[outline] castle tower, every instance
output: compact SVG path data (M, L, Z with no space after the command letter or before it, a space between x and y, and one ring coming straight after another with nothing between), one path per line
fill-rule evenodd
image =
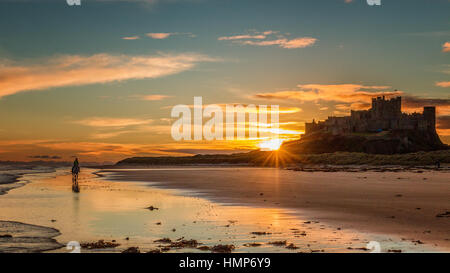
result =
M424 118L427 123L428 131L433 132L435 132L436 120L436 110L434 106L426 106L428 107L424 107L423 114Z
M396 117L400 117L402 113L401 108L401 106L402 98L399 96L394 99L392 99L394 104L394 114Z
M401 97L398 97L386 100L385 96L382 97L372 98L372 109L371 107L372 118L377 119L392 119L399 118L401 115Z

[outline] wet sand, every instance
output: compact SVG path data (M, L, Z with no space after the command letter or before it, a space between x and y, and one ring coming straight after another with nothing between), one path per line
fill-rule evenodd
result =
M9 191L23 186L30 181L23 179L20 179L26 174L31 174L50 173L55 171L55 169L51 167L31 166L18 166L4 165L0 165L0 195L4 195Z
M118 246L98 249L81 248L81 252L121 252L132 247L139 247L141 252L153 251L174 252L209 252L216 245L234 245L234 252L368 252L366 246L371 240L381 243L381 251L424 252L448 251L441 239L436 240L438 247L431 243L431 236L436 233L434 226L427 238L412 236L404 240L397 234L378 229L361 229L354 224L361 224L361 215L323 209L331 205L334 199L314 201L323 191L332 193L332 189L324 189L322 179L334 177L329 183L344 183L344 192L349 196L355 195L349 188L357 186L343 182L349 180L353 183L371 184L368 172L362 174L368 178L359 178L361 172L349 177L350 173L305 173L274 169L244 168L209 168L182 168L109 171L84 169L80 175L80 193L74 193L71 189L71 175L67 168L57 169L55 173L24 174L17 183L28 181L23 187L13 189L0 197L0 219L5 223L20 222L21 227L38 227L38 240L24 245L23 235L15 229L6 229L12 237L0 238L0 248L9 252L22 252L43 251L59 247L49 252L70 252L64 246L73 241L86 245L103 240ZM183 240L196 240L196 246L176 246ZM441 184L433 179L433 173L425 173L433 186ZM399 234L411 233L416 227L404 227ZM351 198L346 198L347 207L351 207L356 201ZM169 238L173 243L157 242L163 238ZM402 190L403 195L397 199L407 198L409 194ZM407 183L406 177L395 182ZM271 244L285 240L286 244ZM370 186L369 191L380 192ZM444 224L449 218L440 218ZM424 244L413 242L420 239ZM158 209L149 210L149 205ZM389 215L397 211L390 210ZM394 175L410 175L398 173Z
M220 203L238 205L287 209L301 218L330 223L340 230L354 230L361 232L392 235L414 244L440 247L448 251L450 250L450 218L448 213L450 209L450 173L446 171L437 171L427 170L421 171L375 172L371 171L359 172L303 172L266 168L210 168L164 168L150 169L104 170L98 173L105 176L110 180L147 182L153 187L188 190L193 196L200 196Z
M0 253L28 253L48 251L58 249L63 246L53 238L60 235L59 231L53 228L12 221L6 221L0 220ZM54 172L56 168L43 166L22 166L6 165L0 165L0 196L5 195L10 191L24 186L30 182L33 177L37 175L38 177L43 174L47 175ZM27 178L23 177L27 175Z
M0 221L0 253L27 253L40 252L58 249L63 246L53 238L60 235L59 231L53 228L27 224L11 221Z
M295 216L284 210L273 208L258 208L239 206L224 206L201 198L190 196L189 192L151 187L144 183L123 182L112 182L104 178L100 178L89 170L83 171L80 176L80 193L71 192L71 175L66 169L60 169L54 174L26 175L22 178L31 182L0 197L0 217L6 224L15 221L39 225L43 230L40 237L48 237L46 230L57 230L61 233L53 238L62 246L74 241L82 245L102 241L119 245L115 247L97 248L90 249L82 248L80 252L121 252L131 247L138 247L143 252L159 250L165 252L199 252L210 251L196 248L209 249L220 244L235 246L234 252L312 252L316 251L337 252L359 252L375 237L350 231L340 231L321 223L305 223L306 220ZM31 252L48 249L48 240L35 241L33 245L19 244L21 233L9 228L1 231L13 237L5 237L0 247L7 252ZM197 240L197 247L170 247L171 243L156 242L163 238L168 238L177 244L181 240ZM384 237L374 238L388 245L390 238ZM412 244L404 243L401 249L415 249ZM50 252L70 252L66 248L61 247ZM285 245L275 245L270 242L286 241ZM420 247L416 251L431 251ZM292 243L296 248L286 248ZM153 210L146 209L150 206L154 206Z

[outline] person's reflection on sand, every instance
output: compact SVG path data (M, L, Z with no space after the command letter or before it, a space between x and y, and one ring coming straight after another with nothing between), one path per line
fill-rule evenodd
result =
M78 181L76 180L72 182L72 191L76 193L79 193L80 190L79 189Z
M73 207L73 216L74 216L72 220L78 224L79 212L80 195L76 194L71 196L73 196L73 203L72 201Z

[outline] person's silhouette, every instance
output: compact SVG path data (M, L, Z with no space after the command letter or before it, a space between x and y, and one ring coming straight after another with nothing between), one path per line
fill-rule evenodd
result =
M78 179L78 175L80 171L79 162L77 157L74 161L72 168L72 190L75 192L79 192Z

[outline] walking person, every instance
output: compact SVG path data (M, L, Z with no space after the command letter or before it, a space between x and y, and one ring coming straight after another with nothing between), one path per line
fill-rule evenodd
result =
M78 159L77 157L74 161L72 168L72 188L73 192L79 192L78 177L78 173L79 175L80 169Z

